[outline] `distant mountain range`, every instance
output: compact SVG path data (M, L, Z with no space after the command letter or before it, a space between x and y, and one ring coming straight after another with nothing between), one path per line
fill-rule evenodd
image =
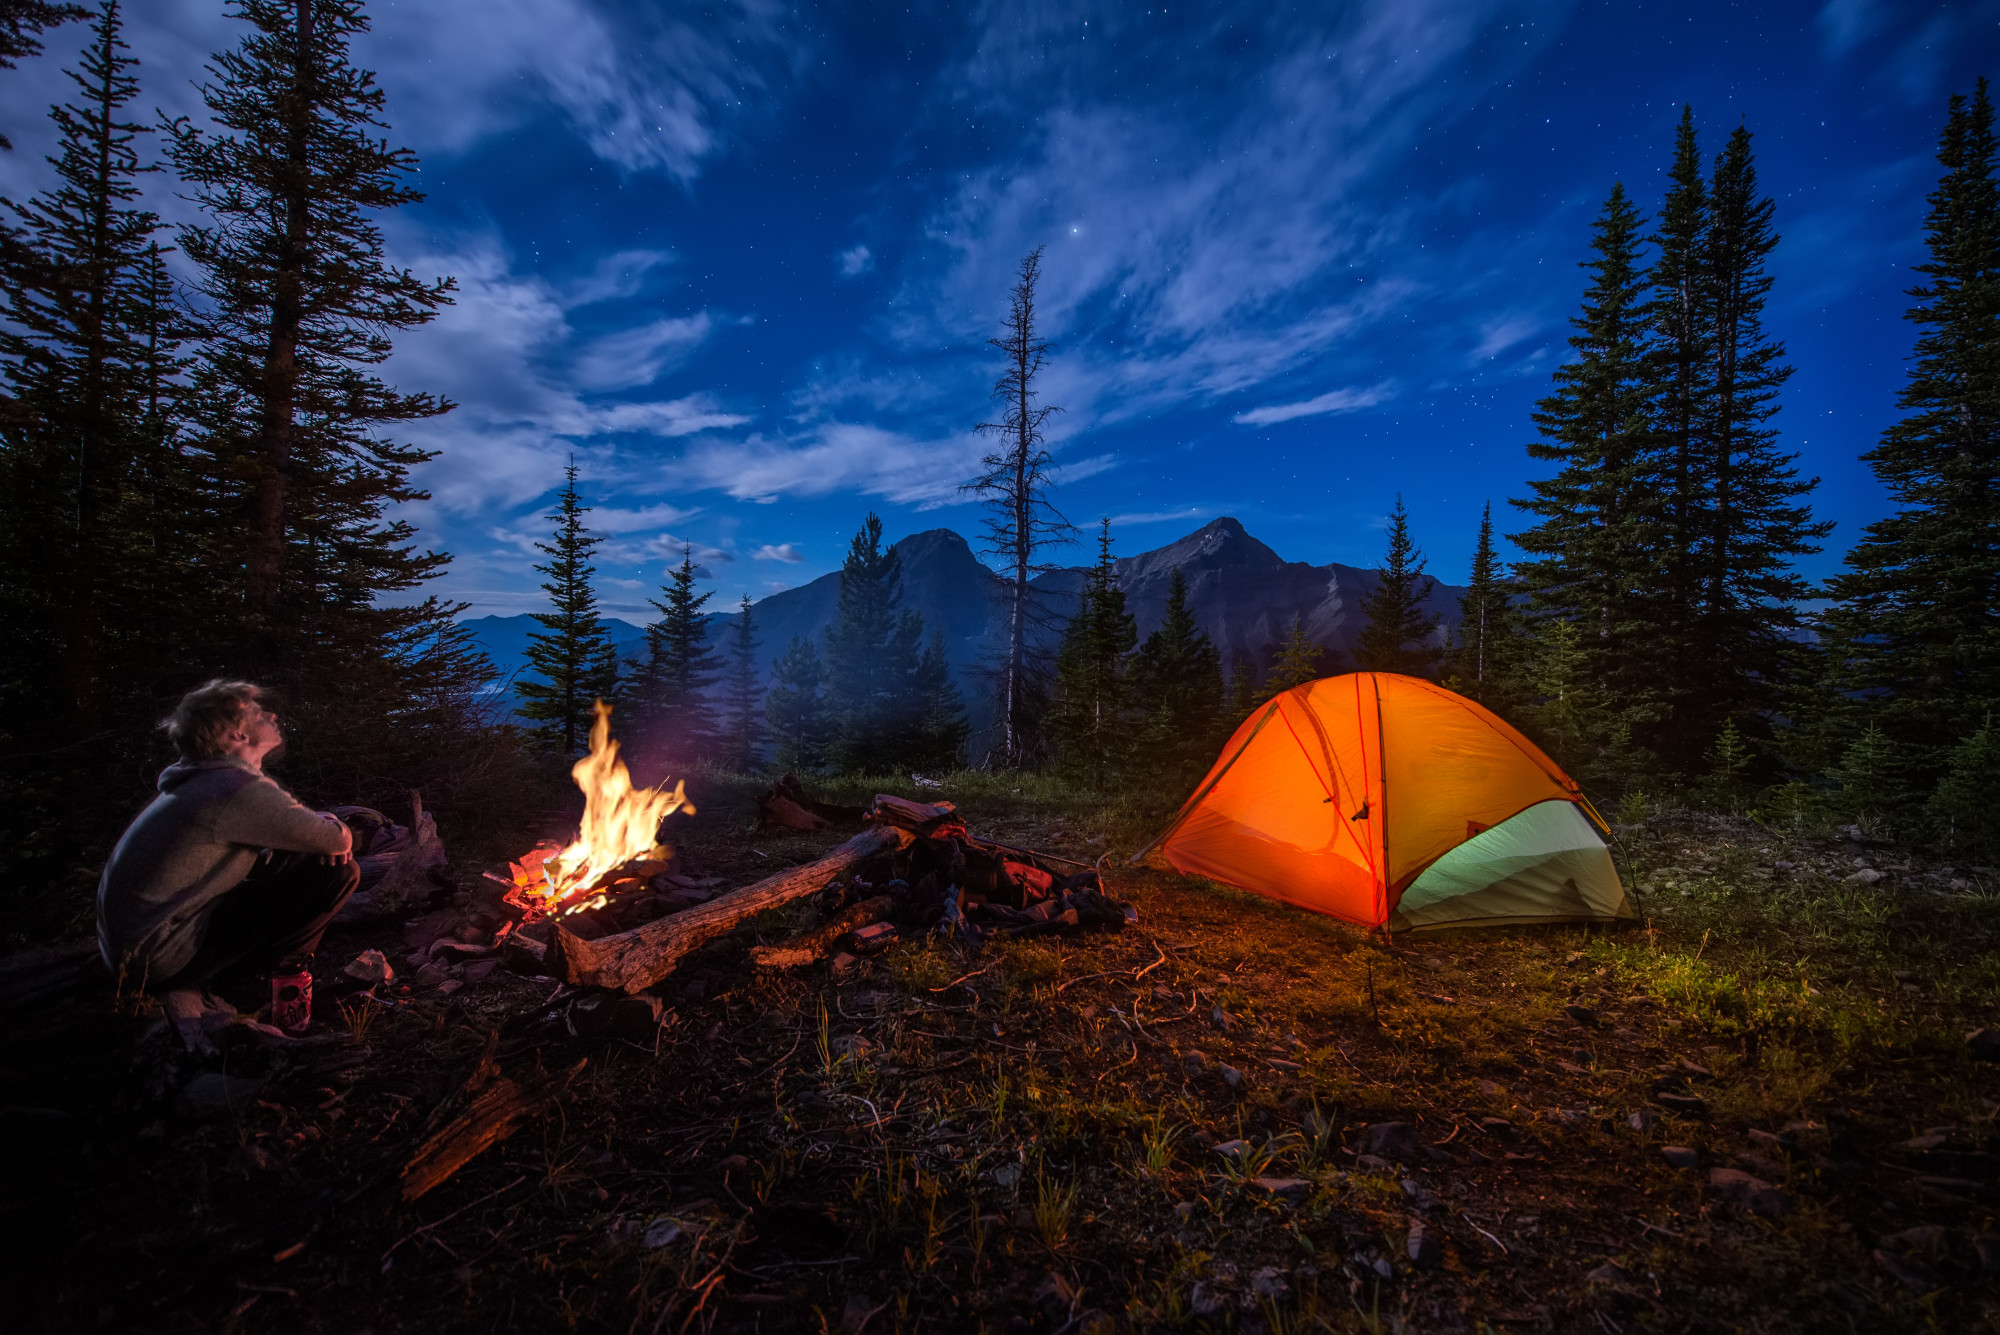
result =
M1330 674L1350 669L1364 620L1359 603L1379 582L1375 570L1287 561L1247 532L1238 520L1224 516L1167 546L1116 561L1117 578L1142 639L1163 622L1173 570L1183 571L1196 621L1222 651L1225 668L1241 660L1261 679L1299 616L1307 635L1329 653L1324 668ZM989 725L992 714L987 673L1006 642L1006 582L977 559L964 537L946 528L907 536L893 546L903 565L903 605L923 616L927 631L941 631L976 731ZM838 590L837 571L751 605L763 671L796 635L818 639L834 615ZM1052 648L1078 604L1087 569L1081 566L1046 572L1033 580L1040 611L1035 637L1040 648ZM529 615L480 617L465 622L504 674L521 669L528 635L537 626ZM1439 583L1426 604L1448 630L1457 626L1460 588ZM641 628L615 618L605 622L622 656L636 656L644 642ZM711 645L726 646L740 612L710 616Z

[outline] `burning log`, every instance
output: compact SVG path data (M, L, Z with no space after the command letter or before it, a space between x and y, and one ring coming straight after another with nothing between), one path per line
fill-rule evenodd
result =
M761 966L781 969L804 967L821 959L848 933L885 918L894 906L893 897L884 895L866 899L845 909L821 926L777 945L757 947L750 952L753 962Z
M840 873L860 863L907 848L913 840L908 832L891 825L866 829L818 861L776 875L703 904L628 931L592 940L583 940L555 920L546 966L570 983L639 992L666 978L686 955L758 914L819 891Z

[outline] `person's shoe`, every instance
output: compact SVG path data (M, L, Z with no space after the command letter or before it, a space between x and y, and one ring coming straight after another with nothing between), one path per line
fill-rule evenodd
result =
M287 1033L301 1033L310 1026L312 1005L312 975L308 968L294 973L274 975L271 979L271 993L270 1012L272 1025Z

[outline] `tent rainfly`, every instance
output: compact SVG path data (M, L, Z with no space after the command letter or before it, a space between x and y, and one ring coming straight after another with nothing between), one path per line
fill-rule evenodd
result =
M1515 923L1612 921L1637 917L1599 833L1602 824L1575 782L1525 736L1477 703L1418 678L1386 673L1356 673L1313 681L1282 693L1247 718L1165 832L1133 860L1158 847L1175 868L1370 927L1398 930Z

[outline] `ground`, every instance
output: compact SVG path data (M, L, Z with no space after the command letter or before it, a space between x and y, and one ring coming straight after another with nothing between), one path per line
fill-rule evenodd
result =
M1631 930L1515 929L1382 939L1158 867L1113 871L1109 890L1139 908L1135 929L959 949L936 941L903 942L846 974L756 971L747 948L810 921L804 905L704 951L661 987L668 1020L650 1039L572 1037L571 990L505 968L455 991L417 986L398 1008L356 1007L332 1040L291 1054L232 1048L234 1103L204 1111L172 1092L191 1072L144 1009L93 1000L11 1022L0 1051L14 1164L0 1210L9 1279L5 1329L219 1331L1561 1330L1976 1330L2000 1326L2000 1293L1982 1264L2000 1190L2000 1063L1982 1062L1966 1033L2000 1019L1993 873L1815 828L1770 828L1741 818L1654 811L1618 832L1617 857L1645 917ZM449 1111L494 1034L499 1070L522 1081L583 1066L560 1104L411 1204L395 1177L435 1110ZM1085 801L1055 788L966 775L948 789L976 832L1079 859L1143 843L1159 808ZM830 848L841 836L754 833L748 781L707 775L699 815L671 828L685 870L741 885ZM328 939L330 968L371 945L403 959L396 930Z

